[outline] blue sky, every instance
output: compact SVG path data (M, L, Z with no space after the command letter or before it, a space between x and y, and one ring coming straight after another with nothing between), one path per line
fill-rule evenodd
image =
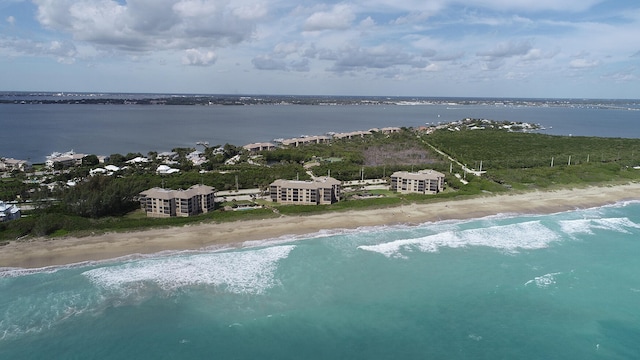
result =
M640 98L640 4L635 0L372 0L346 1L285 0L0 0L0 90L51 91L347 95L614 98Z

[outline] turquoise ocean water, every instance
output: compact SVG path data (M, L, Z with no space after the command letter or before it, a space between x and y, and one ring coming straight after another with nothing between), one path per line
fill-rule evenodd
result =
M0 359L483 359L638 359L640 354L640 202L627 202L610 206L546 215L503 215L473 220L427 223L417 226L389 226L330 232L253 243L241 250L184 252L36 270L4 269L0 273Z

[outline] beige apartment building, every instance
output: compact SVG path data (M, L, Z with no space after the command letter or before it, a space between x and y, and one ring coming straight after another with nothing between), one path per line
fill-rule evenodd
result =
M186 217L208 212L213 210L215 206L214 197L214 188L206 185L195 185L186 190L173 190L158 188L153 188L140 193L140 199L141 207L145 210L148 217L166 217L179 216Z
M439 172L432 170L422 170L417 172L412 172L402 171L394 172L391 176L391 190L403 193L435 194L444 190L444 181L445 175Z
M285 204L301 204L308 205L331 204L339 201L341 193L341 182L331 177L320 177L310 181L284 180L280 179L273 182L270 186L270 196L273 202Z

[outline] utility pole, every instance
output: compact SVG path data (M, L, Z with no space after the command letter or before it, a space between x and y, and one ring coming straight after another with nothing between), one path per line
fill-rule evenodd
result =
M568 164L569 167L571 164L571 155L569 155Z
M552 157L551 162L550 168L551 167L555 166L554 165L554 157Z

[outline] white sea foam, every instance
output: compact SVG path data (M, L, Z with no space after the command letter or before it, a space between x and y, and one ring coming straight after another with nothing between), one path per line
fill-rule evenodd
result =
M565 220L559 221L562 231L568 235L573 236L581 234L593 234L593 231L597 229L601 230L605 230L623 233L629 233L629 229L640 229L640 226L627 218L595 218L593 219L587 219Z
M234 293L246 293L259 294L276 284L274 276L278 261L287 257L295 246L289 245L254 250L222 253L194 254L176 257L145 259L114 266L103 267L84 272L83 275L102 288L118 290L129 287L139 287L149 283L154 284L165 291L193 285L211 285L223 287L227 291Z
M425 252L435 252L441 247L456 248L470 246L487 246L515 253L519 249L537 249L547 247L550 242L558 240L560 236L536 220L522 223L500 226L496 226L458 231L448 231L441 233L413 239L405 239L374 245L357 247L363 250L377 252L389 257L405 257L401 252L416 249Z
M556 284L556 276L562 274L561 272L558 272L554 273L550 273L540 276L534 278L534 279L528 281L523 285L527 286L533 283L535 283L536 286L540 288L546 288L554 284Z

